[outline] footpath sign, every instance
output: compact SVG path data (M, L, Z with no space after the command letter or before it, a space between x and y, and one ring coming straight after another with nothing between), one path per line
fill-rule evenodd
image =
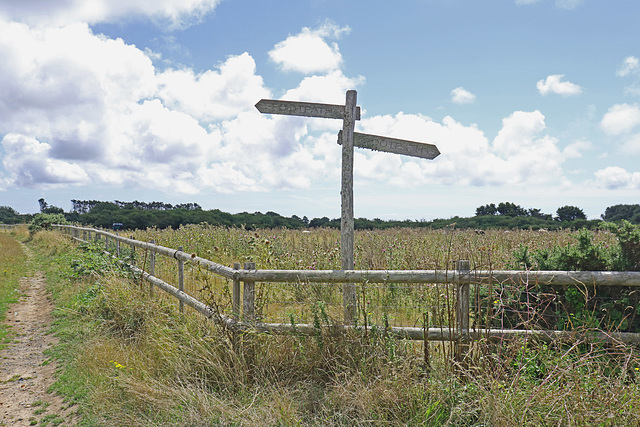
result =
M255 106L262 114L272 114L289 115L324 118L344 119L345 115L345 105L325 104L276 100L261 99ZM356 107L356 120L360 120L360 107Z
M427 159L435 159L440 153L435 145L386 137L381 136L354 132L354 146L373 150L398 154ZM338 144L342 144L342 130L338 135Z
M322 118L339 119L343 120L343 127L338 136L338 144L342 144L342 175L341 194L342 204L341 227L341 246L342 270L354 270L354 225L353 202L353 168L354 146L380 151L428 159L436 158L440 153L435 145L355 132L355 121L360 119L360 109L357 105L357 93L354 89L346 92L346 100L345 105L328 104L262 99L254 106L263 114L289 115ZM355 289L355 284L345 284L343 288L344 320L346 324L352 324L357 315L357 301Z

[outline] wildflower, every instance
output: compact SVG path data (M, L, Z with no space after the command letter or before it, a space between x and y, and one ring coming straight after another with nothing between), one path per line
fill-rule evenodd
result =
M116 369L124 369L127 368L123 365L113 360L111 360L110 363L112 363Z

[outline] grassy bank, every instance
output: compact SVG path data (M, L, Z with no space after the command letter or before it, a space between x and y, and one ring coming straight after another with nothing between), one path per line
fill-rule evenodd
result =
M383 334L340 334L329 328L319 328L314 336L271 336L260 334L235 335L196 315L178 313L176 301L160 297L150 299L141 285L96 252L74 248L57 233L44 231L36 234L32 242L38 265L46 271L56 305L54 330L62 342L51 354L63 365L53 389L80 405L84 425L126 425L130 426L167 425L466 425L470 426L561 425L640 425L640 362L636 348L621 346L600 346L583 342L578 335L572 343L544 344L520 341L506 342L499 346L481 343L474 347L471 358L459 365L449 359L450 349L439 343L429 344L430 359L426 359L422 344L391 340ZM313 313L318 323L328 321L321 305Z
M17 302L20 292L20 278L25 276L28 272L28 265L26 255L21 245L15 238L20 236L24 237L26 232L26 226L11 233L0 231L0 320L5 319L7 309L10 304ZM6 325L0 323L0 348L4 347L7 341L11 339L10 330Z

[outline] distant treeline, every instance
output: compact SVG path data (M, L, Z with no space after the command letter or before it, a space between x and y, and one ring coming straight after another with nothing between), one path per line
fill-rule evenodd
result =
M63 214L68 221L96 227L112 228L114 223L121 223L123 229L142 229L150 227L167 228L177 228L182 225L204 223L222 226L253 228L288 228L292 229L326 227L340 228L340 220L326 217L310 219L294 215L286 217L274 212L245 212L234 214L224 212L218 209L204 210L196 203L190 203L173 205L161 202L128 202L118 201L110 202L91 200L72 200L72 209L68 213L59 207L48 205L44 199L39 199L40 209L42 214ZM491 204L478 207L474 216L431 220L390 220L358 218L353 222L356 229L379 229L399 227L422 227L441 228L454 225L459 228L473 228L477 229L498 228L544 229L551 230L562 228L596 228L603 220L612 222L626 220L640 225L640 204L609 206L601 216L602 220L588 220L582 209L574 206L565 206L558 208L555 215L543 213L538 209L526 209L511 202L504 202L497 205ZM0 206L0 224L29 223L34 215L21 215L9 206Z

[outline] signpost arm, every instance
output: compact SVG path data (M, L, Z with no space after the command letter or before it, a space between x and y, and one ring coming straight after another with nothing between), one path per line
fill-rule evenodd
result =
M354 270L354 223L353 200L353 168L354 146L353 144L356 115L357 93L355 90L348 90L346 96L346 101L342 135L342 183L341 196L342 204L341 227L341 246L342 270ZM345 324L352 324L357 315L355 284L344 284L343 291L344 318Z

